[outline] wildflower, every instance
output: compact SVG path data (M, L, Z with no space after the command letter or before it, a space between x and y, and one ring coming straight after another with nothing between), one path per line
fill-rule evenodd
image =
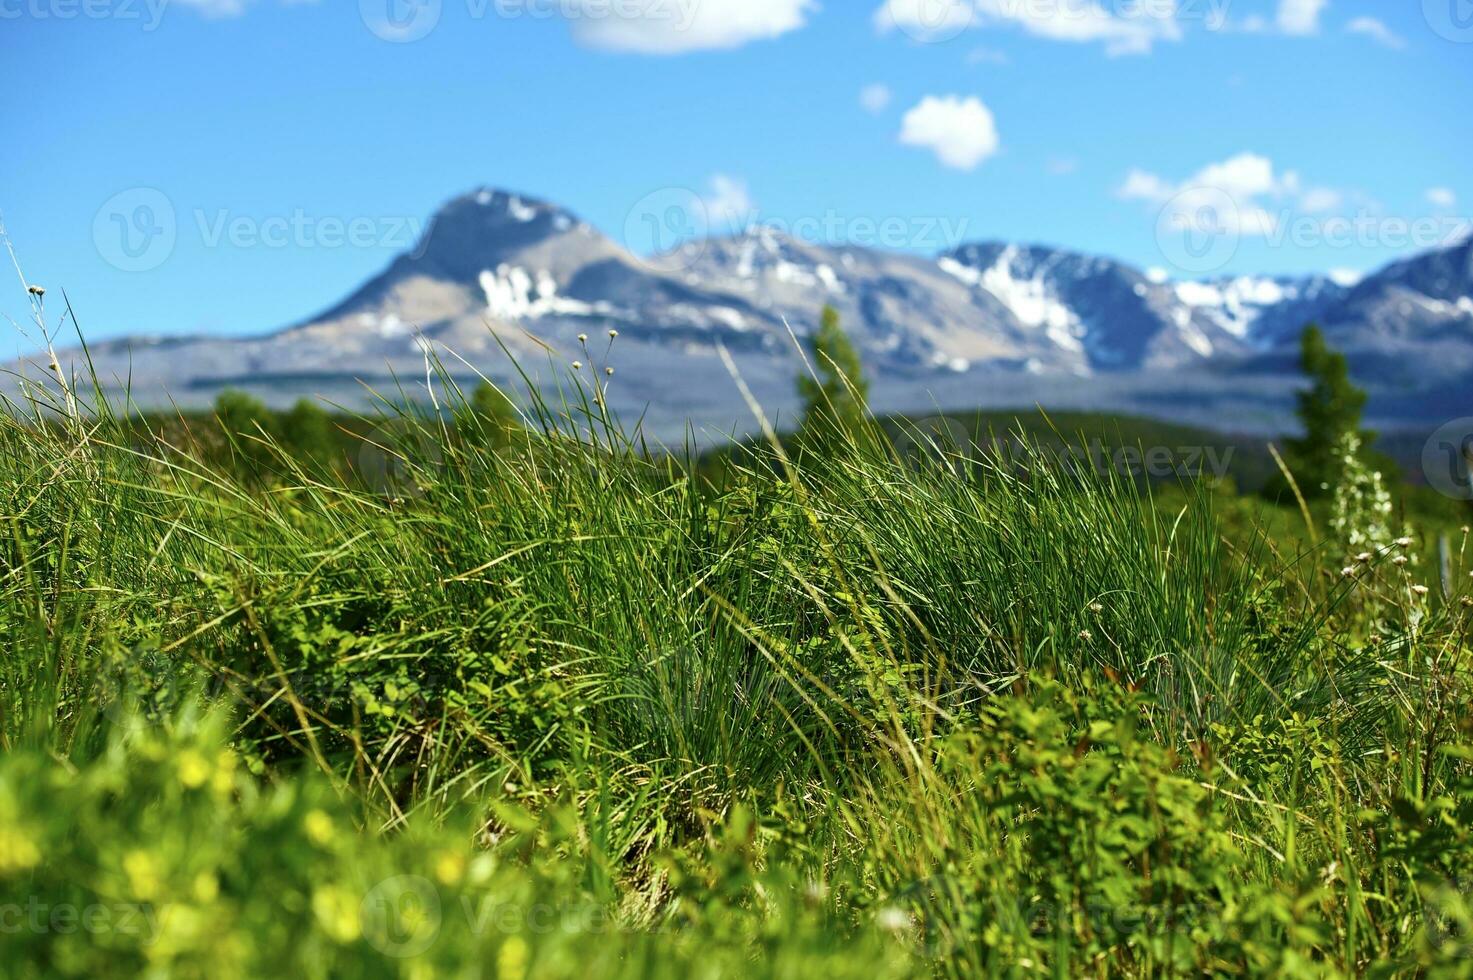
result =
M35 867L41 861L41 854L37 844L18 827L0 827L0 876L15 871L23 871Z
M42 286L36 285L30 285L28 288L28 293L38 298L42 298L45 294L45 290Z
M458 884L464 876L467 863L466 858L460 852L445 850L436 857L433 867L435 877L445 886L452 887Z
M1411 588L1414 593L1419 596L1424 597L1428 594L1429 590L1427 586L1423 585L1413 585Z
M616 339L619 335L618 329L610 329L608 332L610 339Z
M574 370L581 370L582 366L582 362L577 360L572 362L572 366Z
M1408 563L1408 558L1405 556L1397 556L1391 560L1393 564L1399 567L1404 566Z
M1355 560L1359 562L1370 562L1373 558L1373 554L1370 552L1363 552L1355 556Z
M188 789L196 789L203 785L212 775L212 768L207 760L198 752L192 749L187 749L180 753L177 761L178 775L181 783Z
M335 837L335 829L332 819L323 811L319 809L313 809L306 814L303 820L303 826L307 836L315 844L321 847L327 846Z
M1094 602L1088 605L1089 611L1096 614L1103 612L1104 606L1100 603Z
M122 866L134 896L146 900L156 895L162 886L159 863L150 852L139 849L128 851L123 857Z
M581 333L577 336L580 343L586 343L588 339L588 335L585 333Z
M1395 540L1394 544L1402 548L1406 548L1411 546L1413 542L1412 537L1404 536Z
M223 796L227 794L235 787L235 767L238 759L233 752L227 749L220 754L216 761L216 766L211 781L211 788L218 795Z
M1342 577L1350 578L1356 574L1356 568L1348 566L1341 570Z
M318 921L327 935L341 944L353 943L361 934L359 904L348 890L335 885L325 885L314 890L312 897L312 909Z
M1342 466L1342 477L1334 489L1330 527L1335 538L1356 549L1381 550L1390 547L1391 535L1390 524L1394 507L1382 474L1367 467L1361 458L1361 438L1356 432L1346 434L1335 449Z
M1078 635L1078 638L1083 641L1088 642L1092 640L1092 633L1088 630L1081 630Z
M614 367L606 367L605 370L606 375L611 376L614 374Z
M1461 599L1461 604L1465 607L1473 607L1473 597L1466 596Z
M525 980L529 950L527 943L519 936L513 935L502 944L497 956L497 976L503 980Z
M218 896L219 890L219 882L215 875L208 871L201 871L195 877L193 889L196 898L203 903L213 902Z
M891 906L881 909L876 918L876 922L879 927L890 932L899 932L908 928L911 923L910 917L901 909Z

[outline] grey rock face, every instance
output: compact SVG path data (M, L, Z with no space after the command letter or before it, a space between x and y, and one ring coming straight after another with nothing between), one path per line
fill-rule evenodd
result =
M515 377L503 346L542 384L563 376L573 359L601 361L610 330L620 333L610 357L618 376L608 391L611 404L675 431L687 420L724 427L745 412L716 352L725 347L753 389L779 409L791 406L792 378L803 362L792 340L812 330L825 303L837 307L874 377L877 406L926 407L942 397L956 408L1037 392L1063 393L1072 405L1106 408L1158 403L1157 415L1209 404L1214 417L1246 377L1272 379L1248 387L1287 393L1297 335L1307 321L1320 322L1366 380L1415 412L1417 390L1446 390L1473 376L1473 244L1466 243L1400 261L1352 286L1321 277L1168 282L1116 261L1044 246L991 242L964 244L933 258L854 246L802 241L765 228L690 244L675 257L640 259L564 209L544 200L487 188L455 198L440 209L416 247L330 309L274 333L248 339L130 337L91 346L92 359L105 383L129 380L138 401L205 402L224 386L245 386L277 402L314 393L352 405L364 401L363 382L381 389L395 377L424 379L427 350L468 381L480 370L500 382ZM38 365L23 361L12 369L39 377ZM1180 381L1194 378L1191 398L1181 395ZM1446 410L1429 402L1428 419ZM586 355L577 335L592 337ZM80 370L78 351L64 357Z

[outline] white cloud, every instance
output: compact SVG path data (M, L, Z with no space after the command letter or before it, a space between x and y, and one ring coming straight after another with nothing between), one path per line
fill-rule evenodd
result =
M887 32L897 28L920 40L944 40L952 38L975 23L976 14L972 0L887 0L875 13L873 19L878 31Z
M1457 197L1454 191L1445 187L1430 188L1426 193L1426 200L1435 207L1450 210L1457 206Z
M999 139L993 114L977 97L944 96L927 96L905 114L899 139L902 144L931 149L944 166L964 170L972 170L998 150Z
M182 7L193 10L205 17L210 19L236 17L245 13L256 0L166 0L169 6ZM294 6L315 3L317 0L277 0L283 6Z
M1332 212L1341 209L1344 203L1344 197L1340 192L1329 188L1315 187L1305 191L1301 197L1299 203L1301 210L1308 214L1318 214Z
M170 0L171 5L183 7L194 10L206 17L215 18L234 17L244 13L248 4L248 0Z
M982 27L1012 24L1035 36L1064 43L1103 43L1108 56L1147 54L1157 41L1178 41L1183 34L1176 18L1176 0L1145 0L1129 4L1111 4L1119 12L1112 12L1096 0L887 0L875 15L875 22L882 31L897 27L915 36L949 37L970 26Z
M1270 159L1257 154L1241 153L1226 160L1208 165L1184 181L1174 182L1140 169L1132 169L1116 193L1122 199L1144 201L1187 219L1186 225L1200 209L1210 208L1227 229L1244 236L1268 236L1278 227L1278 217L1268 209L1270 204L1295 206L1304 213L1320 213L1337 209L1343 205L1343 195L1331 189L1320 187L1305 188L1299 174L1293 170L1278 172Z
M1318 33L1320 15L1328 5L1329 0L1280 0L1277 16L1277 23L1279 30L1286 34L1295 35L1310 35Z
M569 0L572 6L567 16L571 23L575 39L582 44L601 49L651 54L675 54L699 50L735 48L755 41L772 39L805 26L807 14L817 6L816 0L636 0L612 5L606 0Z
M745 181L723 174L715 174L708 181L709 192L701 197L709 223L712 228L734 228L742 225L755 213L756 207Z
M967 65L976 65L987 64L999 66L1005 66L1011 63L1006 52L998 49L985 47L978 47L968 52L966 59Z
M875 83L864 87L860 92L859 101L862 108L867 112L874 114L878 114L884 111L891 103L893 94L889 87L881 83Z
M1398 50L1406 48L1406 41L1394 32L1381 21L1372 17L1357 17L1347 24L1345 30L1350 33L1363 35L1388 48Z

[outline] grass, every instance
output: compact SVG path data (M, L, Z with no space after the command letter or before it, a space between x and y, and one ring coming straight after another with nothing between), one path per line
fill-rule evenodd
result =
M0 417L0 630L9 640L0 674L0 961L11 976L762 976L1469 975L1468 868L1473 868L1473 716L1469 710L1467 532L1454 536L1454 593L1441 595L1432 557L1413 544L1379 553L1345 578L1337 548L1281 533L1282 513L1189 480L1167 488L1080 466L1023 439L1008 456L972 458L943 443L900 456L877 430L812 451L759 446L709 481L687 460L651 452L601 409L597 390L573 388L556 407L531 399L528 434L495 443L430 413L364 421L389 459L387 489L296 458L259 432L237 438L245 470L203 462L176 428L152 432L99 406L76 422L40 400ZM440 389L445 415L466 418L458 392Z

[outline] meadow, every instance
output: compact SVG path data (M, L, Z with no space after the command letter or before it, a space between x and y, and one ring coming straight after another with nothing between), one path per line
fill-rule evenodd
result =
M0 973L13 977L602 977L1473 976L1473 737L1468 530L1453 523L1445 571L1430 528L1397 511L1392 539L1363 544L1320 505L1279 507L1189 475L1164 484L1084 465L1019 433L1006 453L977 454L926 431L901 442L875 424L816 450L773 438L711 468L651 447L601 408L596 385L552 406L530 397L514 433L489 425L451 384L440 385L440 413L385 412L354 430L382 463L372 481L286 447L264 429L230 433L207 454L183 427L32 400L0 419Z

